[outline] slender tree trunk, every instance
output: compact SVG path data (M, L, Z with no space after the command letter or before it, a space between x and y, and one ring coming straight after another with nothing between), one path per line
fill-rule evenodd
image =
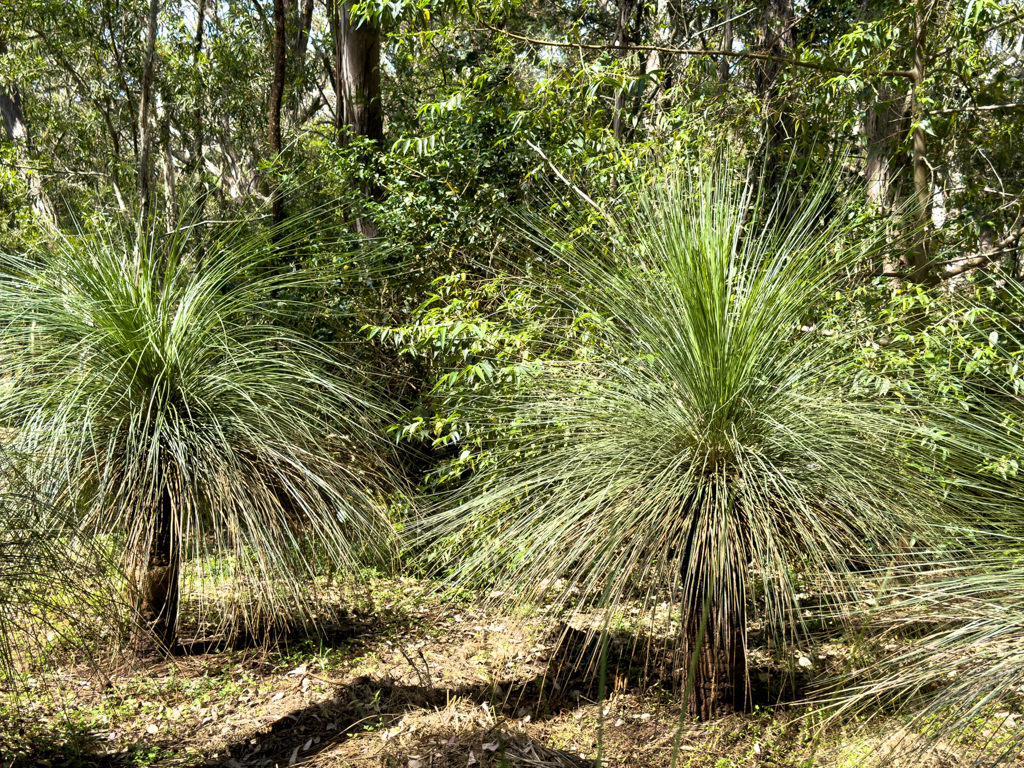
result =
M669 0L657 0L653 19L651 21L651 42L656 47L670 47L672 34L672 24ZM649 73L662 69L662 54L657 50L653 50L648 53L645 65L645 71Z
M169 230L176 227L179 216L176 185L177 177L172 147L172 140L170 128L171 119L165 110L158 108L159 130L161 143L163 151L163 172L166 225Z
M897 140L898 115L894 114L891 98L888 90L883 88L878 93L874 103L869 106L865 113L864 122L864 131L866 139L865 185L866 201L875 214L884 214L888 209L890 201L890 175L893 157L893 149Z
M306 56L311 29L314 10L314 0L305 0L300 9L297 2L296 6L299 10L295 43L295 52L293 64L294 74L292 81L291 107L293 124L299 125L302 121L302 101L301 97L303 90L302 86L305 79L306 65Z
M280 162L280 155L282 148L281 116L286 72L286 21L284 0L274 0L273 7L274 20L273 75L270 95L268 137L270 152L275 163ZM285 216L280 186L275 178L272 182L271 201L273 224L278 225L284 221Z
M194 128L193 158L192 165L198 175L202 175L204 168L204 121L203 106L205 102L205 92L201 98L197 98L196 107L193 114ZM198 72L201 62L206 10L206 0L198 0L196 29L193 46L193 63L194 67Z
M765 181L773 187L781 181L780 174L783 165L781 155L782 148L793 135L793 117L786 101L782 96L779 80L785 64L775 61L768 61L759 67L755 79L756 90L761 99L767 126L767 176ZM791 56L796 47L795 28L796 24L792 0L768 0L764 25L764 37L761 48L766 53L785 58Z
M722 46L722 50L727 51L731 51L733 46L733 24L732 20L733 10L732 2L726 2L723 7L724 25ZM723 55L720 60L718 69L720 86L719 93L724 95L726 89L726 85L730 78L730 70L729 57Z
M151 650L150 643L154 638L164 650L174 650L177 640L177 628L180 603L180 584L181 554L176 542L177 532L174 528L174 512L169 488L165 486L159 490L160 496L139 597L138 612L142 624L137 631L134 645L137 651L143 652Z
M616 35L616 45L623 49L622 57L624 58L630 54L625 50L632 44L630 28L634 7L633 0L619 0L619 17ZM622 118L625 107L626 89L621 87L615 94L613 121L613 132L616 140L621 141L622 137Z
M332 79L332 85L336 98L334 116L334 132L335 140L338 146L342 146L345 140L344 124L343 73L344 43L342 36L341 25L342 4L341 0L329 0L329 23L334 49L333 61L328 66L328 71Z
M333 0L332 26L335 30L336 58L336 124L339 145L343 145L352 137L364 137L371 141L370 153L365 156L365 162L373 163L375 154L383 144L383 111L381 97L380 58L380 29L368 19L355 21L351 18L352 0L343 3ZM361 217L355 221L355 230L367 238L377 237L377 224L368 218ZM377 184L371 182L360 189L364 198L380 201L385 193Z
M120 45L118 45L118 33L115 27L114 18L108 11L104 3L104 17L107 29L110 36L110 47L116 65L117 81L120 85L127 101L129 113L133 114L137 112L132 96L132 92L126 76L126 68ZM133 150L136 162L138 159L139 125L131 120L130 124L133 140Z
M148 229L152 212L153 194L152 184L153 174L152 150L153 144L153 127L151 115L152 108L155 62L155 50L159 9L159 0L150 0L147 30L147 43L142 78L139 117L139 131L141 138L141 148L139 160L139 186L142 224L144 231Z
M633 87L634 93L629 116L635 118L639 116L643 101L643 96L648 85L647 70L647 59L641 55L637 56L638 65L637 78ZM635 10L634 29L630 36L638 42L644 37L645 31L651 34L647 37L647 42L653 41L653 30L645 30L647 5L642 2L637 2ZM631 138L636 132L636 124L634 120L629 129L627 138Z
M931 169L927 157L926 136L923 122L926 117L921 95L926 69L926 46L928 26L935 7L935 0L919 0L916 8L913 65L911 69L913 173L915 225L916 231L908 259L913 268L912 281L918 284L929 284L935 281L930 266L930 238L932 189Z
M8 93L0 86L0 118L3 122L5 139L13 145L15 160L18 166L17 172L22 178L26 186L33 211L47 228L56 229L58 222L55 209L48 197L40 175L31 167L33 151L29 129L24 117L20 90L16 86ZM5 41L0 38L0 55L5 54L7 50Z
M650 37L653 46L664 48L671 47L678 31L680 12L679 4L671 0L657 0L654 15L650 25L651 33ZM664 101L668 92L672 89L673 72L667 68L667 61L664 57L668 55L656 50L651 50L647 56L645 71L649 73L660 70L658 92L655 98L659 101Z
M866 110L863 124L866 141L865 190L868 207L884 226L893 227L890 221L901 181L907 175L908 167L905 154L900 151L902 140L907 132L910 102L908 98L896 99L887 86L881 86L875 96L875 100ZM883 260L883 273L889 276L892 290L898 289L902 282L901 276L908 271L907 251L896 248L887 248ZM892 245L899 239L891 231L887 241Z

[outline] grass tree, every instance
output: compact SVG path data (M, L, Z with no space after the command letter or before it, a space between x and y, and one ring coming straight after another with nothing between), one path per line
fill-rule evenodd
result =
M122 554L138 619L165 648L175 646L184 583L193 591L201 608L216 606L240 628L281 624L293 610L310 608L312 598L302 578L313 574L321 558L342 567L353 562L355 551L385 551L391 539L380 492L387 475L369 425L380 407L370 395L367 381L338 352L298 329L313 310L298 297L314 295L322 281L310 272L288 266L300 244L297 236L278 232L275 243L238 225L215 237L198 235L198 227L136 240L133 233L84 234L59 239L49 251L0 258L0 355L9 377L0 394L0 415L17 450L32 457L31 467L53 498L63 494L79 511L78 529L101 538Z
M753 609L778 633L790 636L801 631L800 579L812 577L838 601L855 587L857 563L894 549L893 540L928 508L924 495L900 458L915 428L913 412L896 413L880 401L853 397L835 340L814 324L844 271L871 247L851 236L848 214L838 203L837 179L815 185L800 198L752 199L727 171L700 167L670 176L596 229L565 222L530 222L532 247L556 263L554 281L534 286L551 304L590 318L591 347L584 359L549 359L523 371L523 384L510 398L478 398L481 419L498 411L510 427L489 450L490 469L477 472L460 499L427 517L426 536L449 536L474 525L474 542L455 569L455 578L496 578L506 592L531 598L552 589L598 595L612 608L627 594L677 606L682 647L687 655L691 713L707 717L722 706L741 706L748 700L747 629ZM750 601L754 581L762 585L760 602Z

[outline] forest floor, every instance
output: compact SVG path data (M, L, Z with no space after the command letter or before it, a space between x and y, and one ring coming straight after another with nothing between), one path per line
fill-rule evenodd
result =
M964 746L940 742L925 751L911 749L922 741L897 718L884 718L871 730L856 720L822 727L809 708L793 701L807 687L849 661L849 649L833 641L800 651L785 665L762 652L751 677L763 702L751 712L699 723L682 718L670 660L638 640L636 628L620 621L608 650L604 676L590 667L596 643L584 628L569 626L544 613L514 621L463 595L458 601L433 592L430 585L406 579L378 579L363 591L347 621L328 637L282 644L272 649L234 648L112 665L90 663L58 643L22 668L22 693L0 693L0 768L27 766L223 766L229 768L376 766L383 768L464 768L498 766L577 768L597 765L647 767L676 765L697 768L756 766L856 768L881 755L908 752L893 765L950 768L968 764Z

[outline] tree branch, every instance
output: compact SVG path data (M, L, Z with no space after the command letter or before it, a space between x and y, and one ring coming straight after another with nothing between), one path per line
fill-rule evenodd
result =
M593 50L612 50L630 52L654 52L681 55L710 56L714 57L723 56L745 60L770 61L832 74L856 74L857 70L763 53L744 51L721 50L702 48L691 49L685 48L674 48L646 45L630 45L567 43L533 38L503 30L486 23L487 28L494 32L519 41L537 45L561 48ZM911 78L913 74L910 70L882 70L872 74L895 77Z
M576 185L569 181L538 146L526 139L526 142L547 164L560 180L576 193L579 197L589 204L603 216L605 215L604 210L598 204Z
M1024 109L1024 102L1013 102L1008 103L978 106L969 106L958 108L951 108L935 110L930 110L924 114L931 115L945 115L962 113L983 112L1002 110Z
M945 280L955 277L973 269L983 267L991 263L994 258L1004 253L1017 250L1010 245L1024 234L1024 210L1017 216L1008 233L993 244L992 252L984 253L949 264L937 275L940 279Z

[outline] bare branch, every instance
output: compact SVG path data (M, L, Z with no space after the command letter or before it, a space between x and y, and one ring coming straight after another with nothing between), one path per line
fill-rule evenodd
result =
M929 112L924 113L931 116L963 113L986 112L1002 110L1011 110L1024 109L1024 102L1012 102L999 104L980 106L969 106L958 108L951 108L927 111Z
M630 45L567 43L533 38L503 30L488 24L487 28L494 32L504 35L512 39L536 45L562 48L592 50L606 50L667 53L672 54L716 57L721 56L747 60L775 62L832 74L856 74L857 70L752 51L739 51L702 48L675 48L645 45ZM872 74L895 77L911 78L913 73L908 70L882 70Z
M589 204L600 213L604 215L603 209L591 198L577 186L568 180L539 147L528 140L526 142L548 165L558 178L578 195L582 199Z

